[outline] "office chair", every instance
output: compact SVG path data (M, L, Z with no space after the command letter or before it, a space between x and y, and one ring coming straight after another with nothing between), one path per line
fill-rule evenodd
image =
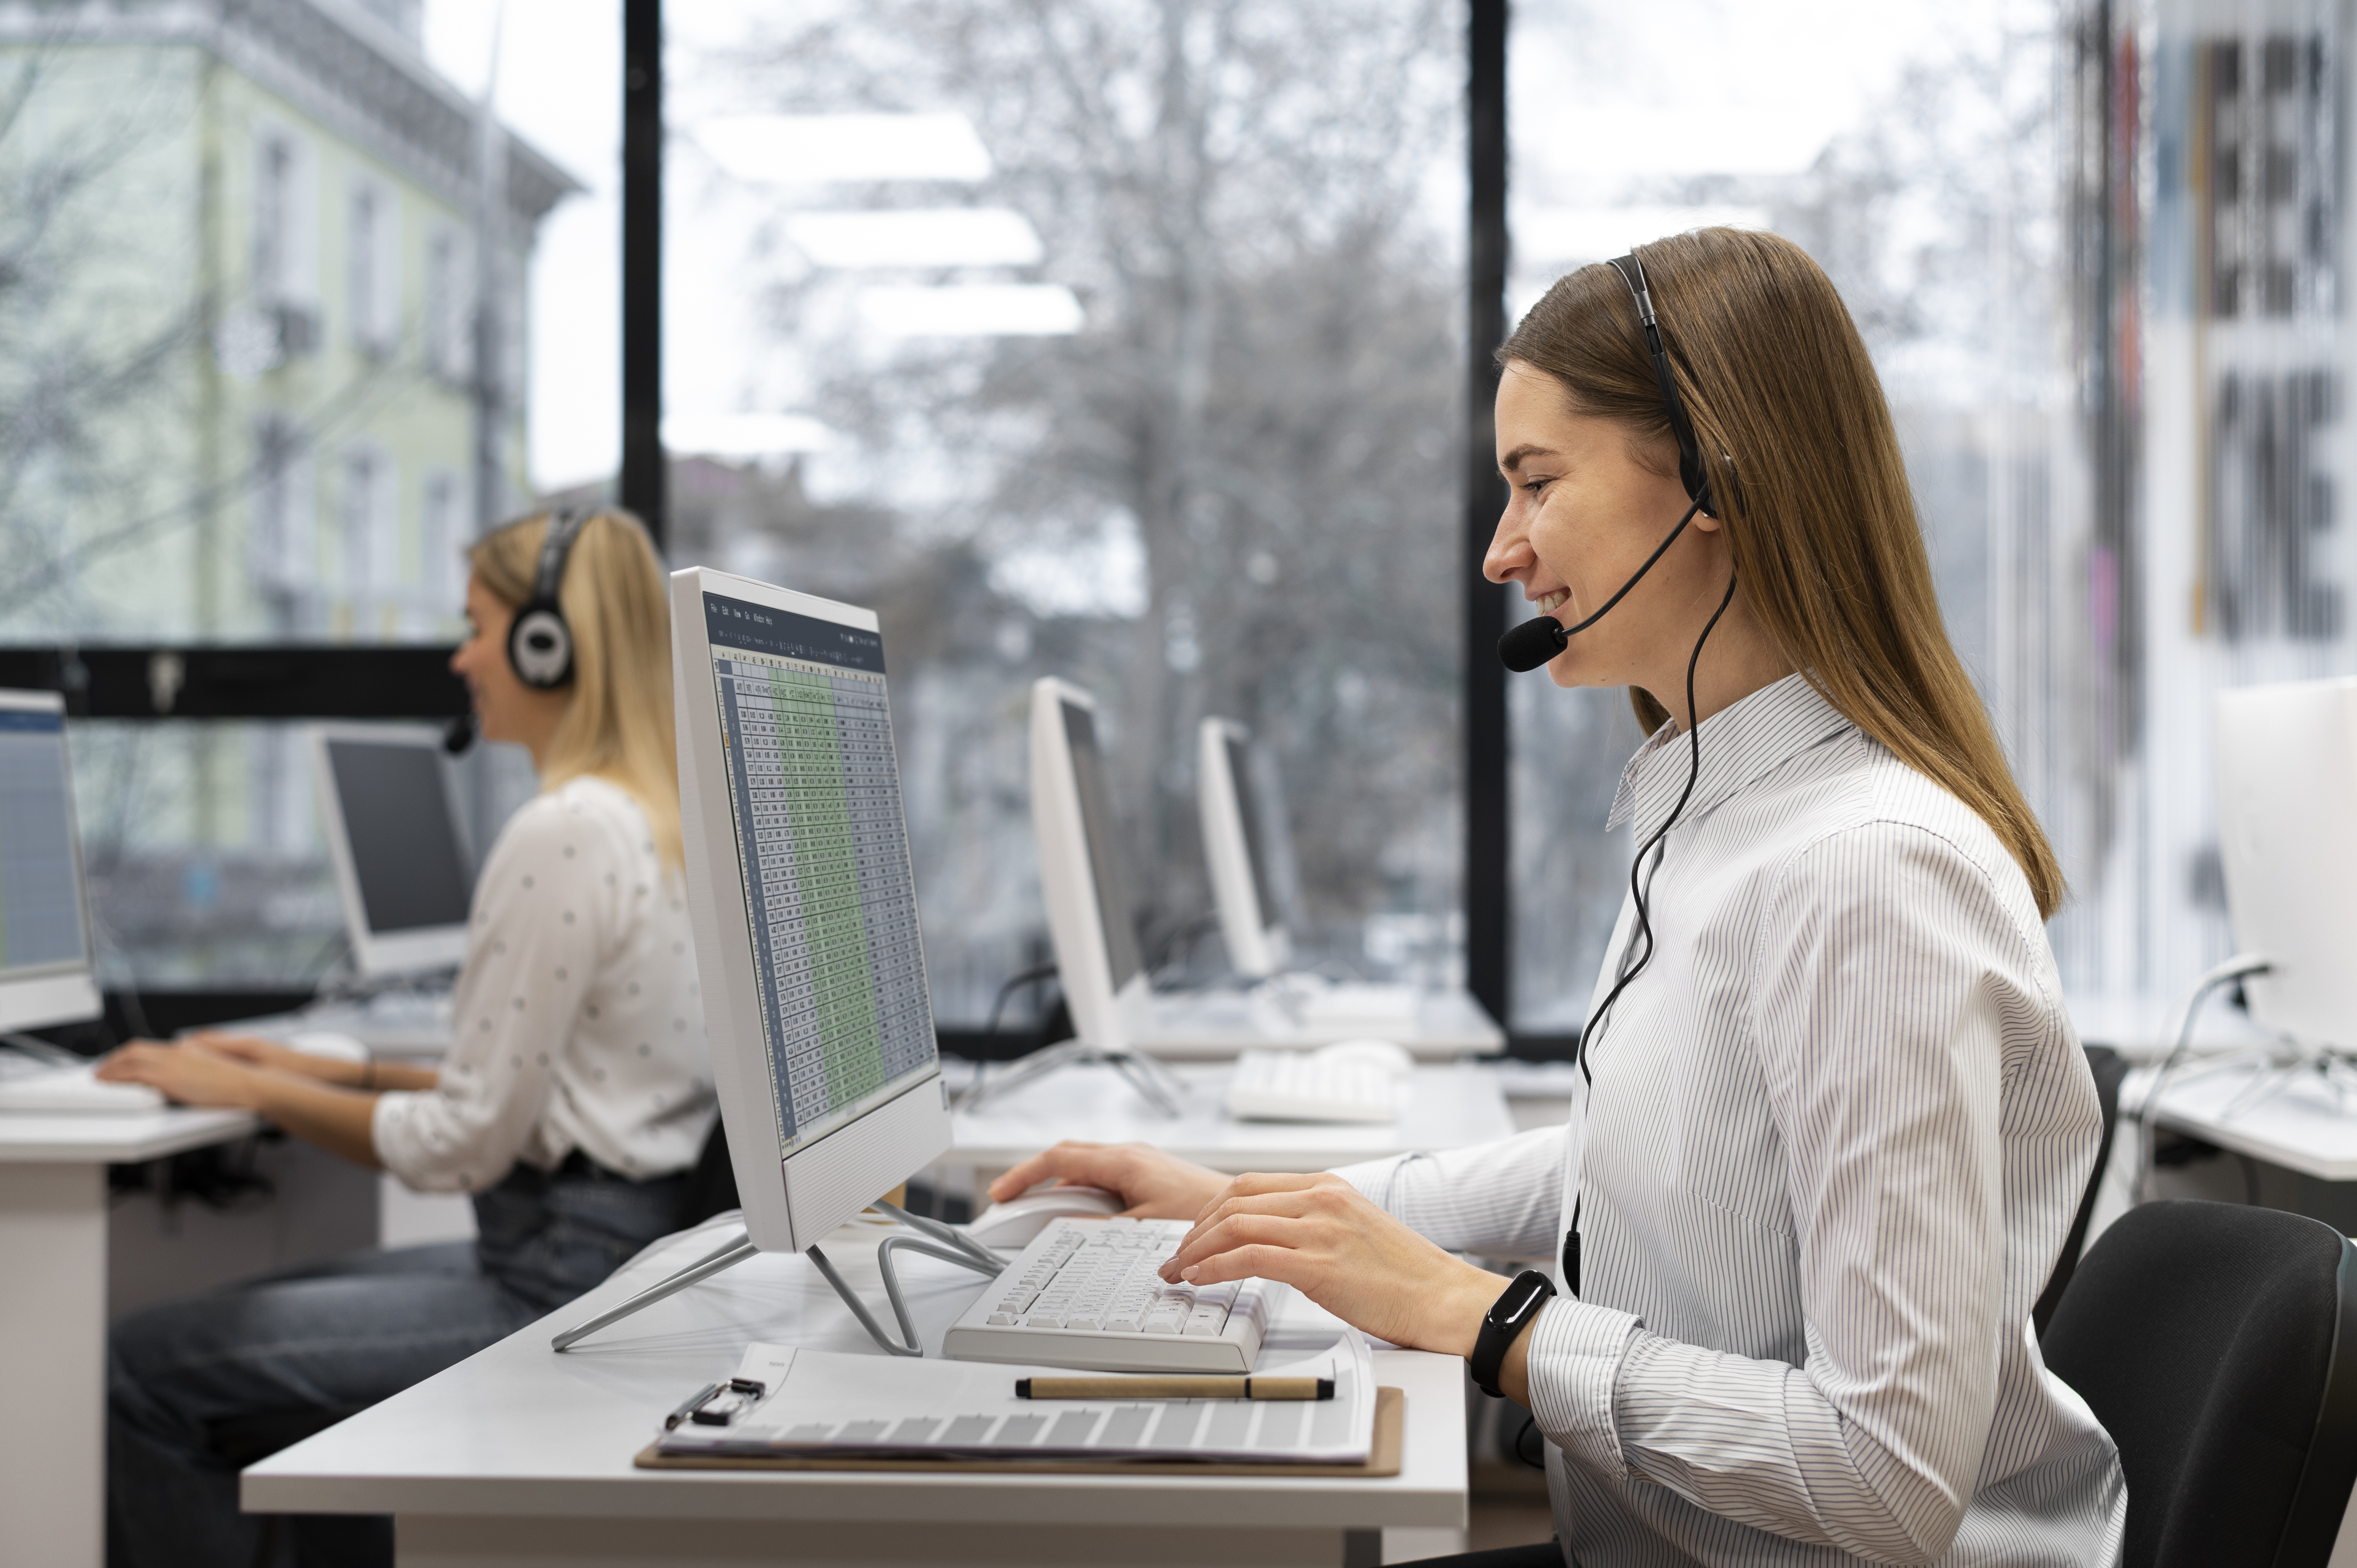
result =
M2081 1261L2041 1343L2047 1366L2083 1397L2117 1444L2128 1488L2125 1568L2325 1568L2357 1475L2357 1248L2326 1223L2281 1211L2222 1203L2166 1200L2135 1208L2104 1233Z
M2115 1144L2120 1088L2130 1066L2112 1047L2091 1045L2083 1047L2098 1092L2101 1120L2100 1140L2096 1158L2072 1225L2050 1279L2033 1308L2033 1326L2041 1342L2084 1246L2087 1230Z

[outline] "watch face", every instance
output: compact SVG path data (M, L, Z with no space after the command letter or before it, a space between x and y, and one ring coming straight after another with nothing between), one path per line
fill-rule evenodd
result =
M1553 1294L1551 1283L1542 1274L1534 1271L1526 1271L1512 1282L1492 1308L1491 1316L1502 1326L1517 1326L1547 1297Z

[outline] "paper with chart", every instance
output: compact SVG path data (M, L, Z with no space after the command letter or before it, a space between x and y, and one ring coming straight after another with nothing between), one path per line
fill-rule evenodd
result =
M1254 1369L1254 1377L1327 1377L1335 1380L1335 1397L1328 1401L1031 1401L1014 1396L1018 1378L1071 1376L1070 1369L928 1359L888 1359L756 1343L748 1348L736 1376L759 1382L766 1391L720 1427L684 1423L658 1440L664 1455L743 1456L850 1455L978 1458L1181 1459L1270 1464L1362 1464L1371 1453L1375 1394L1371 1354L1363 1337L1352 1330L1314 1355Z

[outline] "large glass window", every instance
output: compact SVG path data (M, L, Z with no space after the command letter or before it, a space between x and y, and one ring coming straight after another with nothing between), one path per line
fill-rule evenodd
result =
M1311 957L1370 974L1449 972L1459 892L1457 560L1461 343L1464 45L1458 7L1408 0L1254 7L1082 0L1047 5L762 5L674 16L665 81L670 121L666 432L673 460L673 553L877 608L884 623L937 1015L950 1027L979 1024L1002 982L1045 956L1028 802L1028 686L1052 672L1096 693L1120 823L1140 876L1146 961L1210 977L1223 968L1196 825L1196 726L1206 714L1239 718L1273 745L1288 790Z
M464 345L481 333L507 368L528 337L523 267L540 221L575 183L530 145L479 132L475 107L425 60L415 5L374 21L327 6L195 8L124 23L115 7L98 4L36 6L0 21L0 643L40 647L448 643L461 625L455 553L473 537L479 516L529 493L522 375L475 375ZM335 923L298 747L285 726L167 723L74 725L110 983L249 991L305 983ZM149 712L173 715L192 667L176 653L152 662Z
M1598 23L1589 11L1537 2L1517 7L1511 46L1512 317L1558 275L1660 235L1713 222L1770 229L1805 246L1838 285L1874 356L1894 409L1950 634L1989 700L2083 898L2057 932L2108 918L2086 897L2103 860L2067 800L2056 732L2083 694L2084 597L2068 585L2086 581L2088 455L2073 392L2065 211L2072 135L2067 20L2044 3L1982 6L1830 0L1756 8L1671 0ZM1584 1020L1634 851L1627 834L1602 828L1621 768L1641 736L1620 693L1557 691L1534 673L1511 686L1515 1029L1525 1034L1575 1036Z

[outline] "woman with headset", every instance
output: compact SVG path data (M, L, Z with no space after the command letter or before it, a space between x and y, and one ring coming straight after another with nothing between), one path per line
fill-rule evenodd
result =
M424 1190L472 1193L479 1240L376 1253L152 1307L116 1326L110 1350L109 1560L113 1565L251 1563L263 1521L237 1511L240 1466L432 1375L587 1291L653 1239L676 1229L687 1178L716 1118L683 896L665 584L644 529L625 512L533 516L500 528L473 546L467 604L470 635L453 659L485 736L529 750L543 789L504 826L478 876L448 1054L437 1069L329 1060L252 1037L201 1034L176 1044L135 1043L109 1058L101 1076L151 1084L181 1103L248 1108L293 1134ZM298 1544L344 1560L391 1562L385 1520L299 1520Z
M1647 738L1625 771L1611 822L1632 821L1641 850L1586 1030L1569 1122L1489 1145L1303 1176L1222 1176L1141 1146L1059 1145L1006 1174L994 1198L1049 1177L1116 1190L1137 1214L1196 1221L1165 1273L1174 1281L1280 1280L1383 1340L1466 1357L1477 1383L1527 1405L1545 1443L1557 1542L1462 1560L1503 1564L2113 1563L2119 1554L2126 1496L2114 1444L2081 1399L2044 1369L2029 1322L2084 1191L2099 1140L2099 1106L2042 929L2063 892L2058 868L1944 632L1890 416L1863 344L1830 282L1799 248L1768 234L1706 229L1561 278L1500 350L1496 452L1512 493L1484 567L1542 612L1501 646L1517 669L1545 660L1557 684L1627 686ZM1546 1262L1504 1284L1456 1252Z

